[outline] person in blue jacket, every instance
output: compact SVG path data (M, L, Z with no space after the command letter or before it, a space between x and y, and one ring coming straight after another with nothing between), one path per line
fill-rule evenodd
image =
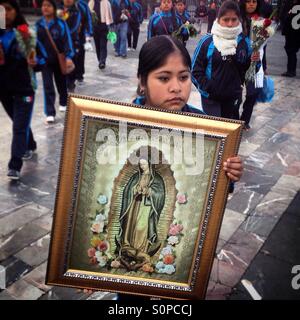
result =
M238 119L238 108L246 71L250 64L251 48L249 39L243 35L240 19L241 18L238 5L233 1L225 1L220 8L218 13L218 17L212 28L211 34L208 34L201 38L199 43L194 53L192 64L192 81L198 89L201 95L202 107L206 114L216 116L227 118Z
M11 156L8 165L8 177L13 180L18 180L20 177L20 172L23 164L23 160L29 160L37 147L30 126L32 116L36 85L34 69L45 64L46 53L37 43L36 50L34 47L34 41L32 41L32 54L27 52L22 49L23 46L19 37L16 36L18 28L28 29L28 25L20 10L18 3L14 0L0 0L0 5L4 7L6 12L6 29L0 29L0 100L6 112L12 121L12 133Z
M57 9L55 0L43 0L41 9L42 11L43 17L36 22L37 40L45 49L47 56L46 66L42 69L42 75L44 91L44 111L47 123L54 123L56 114L55 103L55 91L53 81L53 76L55 81L56 86L59 96L59 110L63 112L66 110L67 102L67 87L66 76L61 72L57 55L48 35L47 28L59 52L64 53L67 60L67 64L72 64L72 60L74 53L69 29L66 22L56 16L56 11Z
M155 36L162 35L171 35L174 31L178 30L183 23L181 19L178 15L173 7L172 0L161 0L160 9L160 13L154 13L150 18L148 26L148 40Z
M130 0L130 7L129 11L130 15L129 20L129 24L127 36L128 42L128 51L132 50L136 50L140 31L140 26L143 22L143 10L141 4L139 3L135 0Z
M80 60L82 57L82 52L84 44L82 38L82 34L86 27L87 22L84 17L83 7L78 4L75 0L63 0L63 6L61 7L62 11L62 17L68 25L70 32L73 46L74 50L74 55L72 59L75 65L74 71L67 75L67 87L70 92L73 92L76 86L75 82L78 77L78 74L82 72L82 65Z
M79 85L83 83L84 79L85 69L85 51L84 44L87 42L91 42L93 34L92 18L90 10L88 4L88 2L84 0L77 0L76 3L82 15L82 25L79 36L79 43L78 62L76 72L76 79Z
M175 0L175 5L177 14L179 15L182 21L182 23L190 22L191 18L190 14L189 13L186 9L186 7L185 0Z

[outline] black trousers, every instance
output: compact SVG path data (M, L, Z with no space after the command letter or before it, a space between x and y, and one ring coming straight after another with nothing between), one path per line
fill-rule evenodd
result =
M76 74L76 80L82 80L84 79L85 69L85 52L84 47L85 39L84 37L81 41L80 45L78 49L77 59Z
M254 82L249 82L246 86L246 98L243 105L243 109L242 114L240 119L244 121L245 121L246 124L249 124L250 122L254 106L256 104L257 96L258 98L259 89L257 88L255 88Z
M131 48L131 47L135 49L137 48L138 39L140 31L140 25L138 24L129 24L128 29L127 35L128 43L128 47Z
M286 35L285 38L285 52L286 50L288 60L287 65L287 71L289 72L296 73L297 61L297 53L300 47L300 40L299 40L294 37L290 35Z
M65 106L67 105L67 89L66 76L61 73L60 68L58 62L57 63L46 65L42 70L42 75L44 91L44 113L48 116L56 116L55 103L55 90L53 80L53 75L55 81L56 87L59 94L59 101L60 105Z
M13 124L12 129L12 133L11 156L10 160L8 164L9 169L20 171L23 163L22 157L27 150L35 150L37 146L32 133L30 126L33 108L34 100L34 95L26 96L13 96L6 93L0 93L0 100L5 110L12 121Z
M238 114L239 98L235 98L223 100L215 100L201 96L202 106L204 112L208 115L230 119L239 119Z
M96 51L96 53L99 65L100 64L104 64L106 63L107 53L107 39L108 29L106 28L95 27L94 30L94 39Z

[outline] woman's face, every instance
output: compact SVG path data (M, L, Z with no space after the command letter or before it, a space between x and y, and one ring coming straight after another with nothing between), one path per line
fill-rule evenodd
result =
M53 16L55 14L54 10L55 10L51 3L47 1L43 1L41 9L43 16Z
M172 0L162 0L161 3L160 7L161 11L166 12L171 10L173 3L172 5Z
M191 76L189 68L184 63L180 53L175 52L168 57L164 65L148 74L146 87L141 86L141 89L145 91L146 99L146 103L149 105L158 107L163 109L170 110L180 111L188 101L191 89Z
M5 11L5 22L7 27L11 27L13 24L16 18L17 14L16 10L8 3L3 3L2 6L4 7Z
M139 164L142 171L144 172L149 170L149 166L148 161L144 159L140 159Z
M254 13L257 8L257 0L246 0L245 5L245 9L247 14L251 14Z
M236 11L231 10L229 11L227 11L225 15L224 15L218 19L218 23L223 27L231 28L236 27L239 25L239 18L235 12Z

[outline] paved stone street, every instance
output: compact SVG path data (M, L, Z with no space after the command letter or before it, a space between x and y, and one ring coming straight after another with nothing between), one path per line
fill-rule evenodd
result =
M286 56L283 48L285 39L277 33L268 45L268 70L275 80L276 96L271 104L257 104L252 119L252 129L244 134L239 153L244 158L245 168L244 175L227 205L207 294L207 299L226 299L236 291L253 260L258 253L263 256L268 253L261 249L284 212L300 189L300 62L297 71L298 77L293 79L279 77L286 67ZM115 294L98 292L89 295L75 289L45 286L44 282L48 253L63 129L64 114L58 112L56 124L47 126L44 121L42 84L40 74L32 124L33 132L38 144L37 154L23 165L21 181L16 183L9 181L6 176L11 143L11 124L4 110L0 108L0 275L1 278L1 266L6 269L6 289L0 292L0 299L112 299ZM128 59L114 58L112 46L110 43L106 70L102 71L98 70L95 52L87 52L85 84L75 89L77 93L121 101L130 102L135 95L138 52L128 52ZM300 262L298 245L294 243L280 251L274 259L274 264L284 261L291 255ZM290 285L291 277L289 272L278 279L290 293L291 297L300 298L300 291L293 291ZM194 88L190 103L199 106L199 96ZM188 42L189 53L193 53L198 40L193 39ZM144 21L139 42L143 44L146 34L146 25ZM279 299L284 298L287 293L280 291L275 298ZM294 224L299 223L300 214L293 216ZM257 290L264 299L264 292ZM251 299L250 295L245 297Z

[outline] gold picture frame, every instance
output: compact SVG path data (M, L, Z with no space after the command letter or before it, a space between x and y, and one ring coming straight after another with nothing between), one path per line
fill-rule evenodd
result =
M242 122L196 114L167 111L72 94L69 98L66 117L48 263L46 281L47 285L55 285L174 299L203 299L205 296L225 207L227 201L229 181L221 165L229 157L237 154L242 134ZM151 139L157 131L159 135L159 140ZM154 153L159 159L154 163ZM188 153L188 159L181 158ZM146 159L142 154L152 157Z

